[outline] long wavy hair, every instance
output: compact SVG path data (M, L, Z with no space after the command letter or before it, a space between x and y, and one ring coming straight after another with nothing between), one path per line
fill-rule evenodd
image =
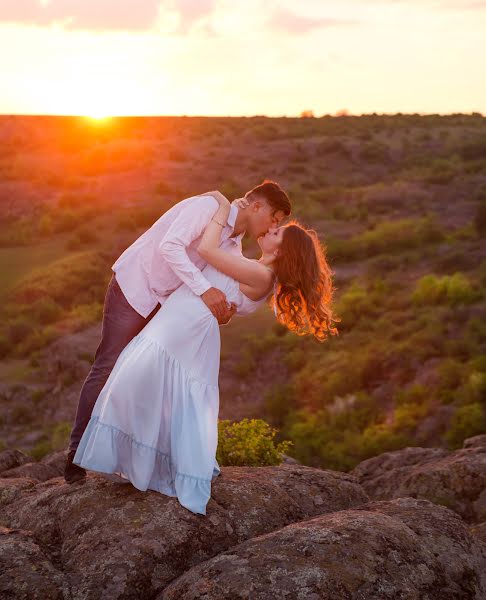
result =
M334 291L331 277L333 273L326 260L325 249L321 244L315 231L306 229L294 220L284 226L284 231L278 254L272 266L276 275L274 293L270 299L270 304L274 311L279 322L298 335L312 334L318 341L324 341L330 335L339 335L338 329L332 325L332 321L339 322L339 318L333 316L331 305Z

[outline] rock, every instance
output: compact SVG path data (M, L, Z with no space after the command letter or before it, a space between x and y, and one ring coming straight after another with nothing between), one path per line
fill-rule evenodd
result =
M9 470L34 461L32 457L16 449L8 449L0 452L0 475L5 471Z
M318 516L248 540L192 568L172 583L158 596L156 600L208 600L239 599L264 600L276 598L315 600L333 600L348 598L379 600L403 598L435 600L456 599L484 600L486 596L486 546L471 535L462 519L455 512L425 500L400 498L392 501L369 502L360 507Z
M15 600L61 600L65 597L63 593L63 574L52 565L49 558L32 538L27 531L8 529L0 526L0 597Z
M24 477L44 481L63 475L65 461L67 454L67 449L47 456L39 461L25 463L20 466L6 470L0 473L0 478L15 478Z
M452 509L458 513L469 523L486 521L486 447L474 442L474 446L451 452L444 449L424 448L407 448L393 452L388 452L360 463L351 473L356 476L372 499L384 500L402 497L424 498Z
M486 434L483 434L468 438L464 441L463 446L465 448L467 448L486 447Z
M284 464L301 464L300 462L293 457L290 456L285 454L282 454L282 460Z
M37 545L55 555L73 599L150 598L161 592L170 582L190 568L250 538L268 533L292 523L318 515L358 506L370 500L354 477L348 474L297 465L282 465L274 467L222 467L222 475L214 481L206 516L197 515L182 507L177 500L153 491L142 492L132 486L108 482L99 473L89 472L84 483L66 484L61 476L38 483L31 479L0 478L0 523L6 527L27 529Z
M20 499L25 491L33 489L38 482L33 479L23 478L16 478L14 479L0 479L0 520L1 518L1 507L11 504L18 499Z
M470 532L474 535L481 540L486 543L486 522L484 522L480 524L471 525L469 528Z

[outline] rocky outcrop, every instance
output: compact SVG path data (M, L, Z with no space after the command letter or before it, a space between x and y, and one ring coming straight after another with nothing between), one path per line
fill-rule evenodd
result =
M206 515L193 514L179 504L178 500L152 491L141 492L129 484L116 483L95 472L89 472L86 480L67 485L61 475L67 453L61 451L38 461L16 450L0 452L0 598L19 599L107 600L148 598L157 600L245 598L253 600L280 598L312 600L350 598L365 600L408 598L485 600L486 596L486 549L484 525L467 523L458 513L425 499L405 497L372 502L354 475L293 464L263 467L222 467L222 475L214 480ZM422 467L431 479L437 470L465 507L456 479L465 473L456 466L468 461L478 471L483 450L480 440L468 440L468 447L460 451L409 448L364 462L357 471L370 491L376 479L392 489L392 480L386 478L387 471L406 482L408 474ZM452 472L447 480L445 466L436 465L445 460Z
M109 482L100 474L89 472L86 482L67 485L61 476L40 481L32 477L0 477L0 524L9 529L21 529L46 557L51 568L44 576L55 582L60 575L69 599L153 598L173 580L195 565L249 539L318 515L358 506L370 500L354 477L348 474L296 465L281 465L276 467L222 467L222 475L214 481L206 516L194 514L182 507L177 500L152 491L142 492L130 485ZM22 538L18 548L11 541L5 551L15 564L24 559L26 539ZM18 571L13 568L6 584L15 587L10 577L17 577ZM32 552L32 561L41 560L41 554ZM29 462L15 469L27 469ZM21 578L16 583L21 590Z
M21 477L30 478L41 481L45 481L52 478L62 476L67 453L66 451L60 451L47 456L38 461L18 450L8 450L0 454L0 478L17 478Z
M0 526L0 598L12 598L29 600L33 597L37 600L61 600L65 597L63 593L63 575L51 563L48 557L28 532L17 529L8 529Z
M400 497L410 497L426 499L454 510L470 523L478 523L486 521L486 434L465 440L463 448L452 452L445 449L408 447L394 452L388 452L361 462L351 473L356 476L371 498L378 500L388 500Z
M424 500L401 498L391 501L371 502L359 507L316 517L249 540L191 569L172 583L158 596L156 600L202 600L286 598L312 600L335 600L343 598L377 599L418 598L437 600L474 598L478 600L486 598L486 546L472 537L466 525L455 512Z

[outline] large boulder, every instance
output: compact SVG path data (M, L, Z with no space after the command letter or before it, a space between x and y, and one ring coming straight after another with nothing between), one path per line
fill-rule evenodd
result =
M39 546L28 532L15 529L8 529L0 526L0 598L20 600L63 600L63 574L51 563L50 558Z
M219 554L215 557L196 566L174 581L158 596L156 600L213 600L240 599L265 600L273 598L316 600L336 600L342 598L354 598L362 600L393 600L401 598L437 600L454 599L484 600L486 596L486 546L469 533L467 526L455 512L427 501L401 497L392 501L371 502L360 507L315 517L254 538Z
M8 470L13 469L25 464L33 462L34 460L33 458L17 449L7 449L0 452L0 476L3 476L3 472Z
M0 472L0 478L23 478L23 477L35 479L39 481L46 481L49 479L63 475L64 467L67 455L67 450L63 450L43 457L40 461L36 461L24 454L23 462L18 466L4 470ZM0 462L2 457L0 453ZM21 455L24 453L18 453Z
M182 507L176 499L151 491L141 492L131 485L109 482L101 474L89 472L86 481L67 485L61 476L41 482L31 477L0 478L0 522L5 528L26 530L35 544L45 552L63 575L65 588L69 590L71 600L149 598L158 594L173 580L190 568L246 540L281 528L289 524L318 515L358 506L370 500L354 477L348 474L296 465L282 465L273 467L222 467L222 475L213 481L211 498L208 504L207 515L197 515Z
M486 442L486 436L477 436L465 441L464 448L452 452L445 449L408 447L394 452L388 452L360 463L351 473L356 476L371 498L378 500L386 500L401 497L410 497L426 499L452 509L458 513L469 523L478 523L486 520Z

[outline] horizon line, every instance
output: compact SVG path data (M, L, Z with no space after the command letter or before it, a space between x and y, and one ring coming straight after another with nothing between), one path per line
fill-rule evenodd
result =
M309 119L355 117L378 116L439 116L443 117L452 116L478 116L485 118L486 114L479 111L437 113L431 112L371 112L355 113L347 112L340 115L338 110L336 114L326 113L319 115L267 115L263 114L241 115L211 115L163 114L110 114L97 116L95 115L75 113L70 114L66 113L0 113L0 117L69 117L86 118L94 120L101 120L113 118L260 118L279 119L290 118Z

